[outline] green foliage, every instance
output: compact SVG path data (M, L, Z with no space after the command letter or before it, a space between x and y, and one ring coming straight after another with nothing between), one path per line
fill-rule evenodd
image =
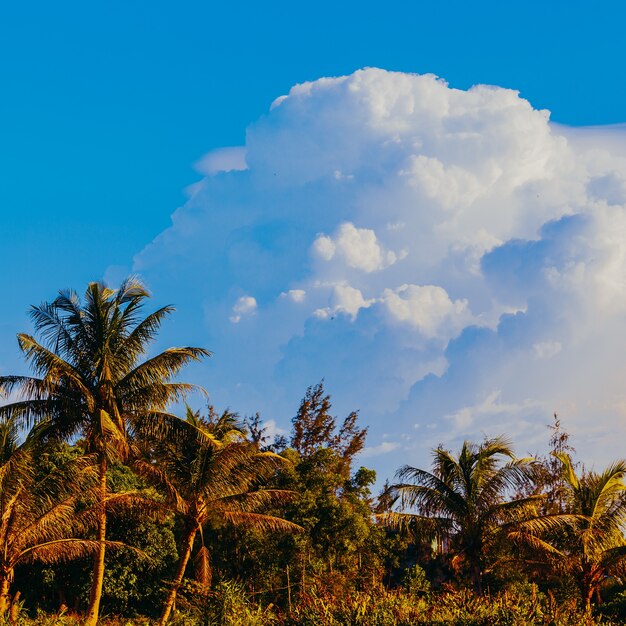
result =
M140 549L145 553L147 558L138 558L134 552L127 550L119 550L109 556L103 587L103 612L129 616L144 615L156 615L166 592L164 581L170 577L178 556L172 518L160 522L135 516L126 516L117 520L110 526L111 536Z
M373 523L370 487L375 482L375 471L362 468L353 473L352 464L354 457L363 447L367 430L358 428L357 415L354 411L338 427L336 418L331 415L331 402L321 383L308 389L296 415L292 421L291 445L282 449L281 454L292 461L293 465L282 471L278 479L281 487L292 490L299 495L286 507L285 516L304 528L306 532L293 540L288 563L292 569L292 575L304 589L319 577L327 578L326 574L343 575L346 585L365 585L380 568L378 553L379 539L383 532Z
M424 569L418 565L406 570L404 578L404 588L409 595L417 596L421 596L429 593L431 586L426 576Z
M467 591L440 594L429 599L425 597L419 598L395 591L391 592L380 591L376 593L353 592L337 596L327 596L312 594L305 597L291 615L286 616L282 622L286 626L584 626L608 626L611 622L593 618L580 612L575 602L561 603L548 596L538 593L518 594L504 593L493 596L478 597Z
M144 458L135 459L134 468L165 494L164 503L180 520L183 531L181 536L179 561L164 605L160 623L165 625L174 606L198 537L200 541L194 560L194 576L204 594L209 590L212 582L211 550L205 539L215 529L225 525L246 526L269 533L275 531L298 532L301 528L277 515L269 514L266 510L279 505L293 495L286 490L266 489L264 484L286 463L282 457L269 451L261 452L256 444L246 440L236 414L226 412L219 416L212 411L206 419L188 408L184 428L180 428L180 435L174 442L168 439L154 440L152 446L146 450Z
M587 471L572 461L568 435L555 415L547 456L515 460L510 442L500 437L465 443L457 456L440 446L435 450L432 471L406 466L375 502L372 497L375 471L354 465L367 437L355 411L338 421L322 383L308 388L293 420L291 434L270 444L259 415L243 420L229 409L220 413L210 405L206 416L187 407L185 420L167 412L169 402L179 399L192 387L173 380L184 364L209 354L198 348L173 348L147 359L147 350L172 308L166 306L143 318L142 309L149 292L134 278L115 291L93 282L82 299L70 291L31 310L38 339L22 333L17 338L34 376L0 376L0 393L13 393L0 411L0 625L95 626L100 601L106 615L101 626L261 626L601 626L626 622L626 461L617 461L602 472ZM35 427L25 439L19 435L24 424Z
M264 609L251 603L247 597L242 584L234 581L222 581L209 596L207 604L207 626L264 626L276 623L276 618L270 607Z
M577 523L570 528L568 532L557 537L560 550L553 557L555 564L573 577L579 586L582 602L589 611L593 596L614 572L622 573L626 558L626 541L623 531L626 521L626 461L617 461L608 466L603 472L583 471L578 475L569 454L561 453L555 456L561 462L566 510L571 516L577 516Z
M168 622L169 626L335 626L617 626L624 623L622 618L616 615L612 619L604 615L592 616L580 611L576 601L557 601L551 595L538 592L535 585L480 598L468 591L449 592L420 598L399 591L355 592L333 595L318 593L303 594L298 604L291 613L278 611L272 606L262 606L252 601L239 582L224 581L199 602L180 611ZM60 616L39 614L33 619L21 614L16 624L20 626L81 626L81 619L63 612ZM102 619L101 626L149 626L152 622L144 618L122 618L111 617ZM8 626L8 622L0 622L0 626Z
M68 454L57 458L55 463L49 463L47 455L42 455L42 437L48 426L48 422L42 422L29 432L22 444L18 446L16 416L0 418L1 457L0 462L0 615L4 614L9 607L11 585L17 568L23 569L35 563L44 563L53 565L90 554L95 546L94 542L80 537L80 533L88 529L91 521L89 509L81 510L81 495L90 493L94 482L89 460Z
M38 338L25 333L18 334L18 344L32 372L32 376L0 376L0 392L14 393L17 400L0 407L0 417L19 420L26 425L45 423L47 437L65 441L82 435L86 452L95 455L98 468L97 513L97 549L93 550L94 564L87 625L95 626L99 614L105 566L107 512L114 504L128 501L130 496L112 499L107 488L107 469L110 462L126 460L133 456L133 439L143 439L168 432L177 421L165 411L171 402L181 399L193 386L172 380L185 365L210 354L204 349L192 347L171 348L146 360L148 348L155 341L163 320L174 310L170 306L163 307L143 318L142 310L150 294L141 281L132 277L122 282L118 289L111 289L99 282L89 283L82 300L75 291L62 290L54 301L31 307L30 314ZM0 613L4 612L5 594L0 592Z
M355 411L348 415L338 428L335 416L331 416L331 397L324 392L323 382L308 388L296 415L292 420L291 447L304 459L310 458L321 449L328 449L335 452L337 461L336 468L343 479L349 478L350 465L355 455L362 450L367 432L367 428L360 429L357 425L358 415Z
M486 568L498 558L500 545L507 540L531 543L535 550L551 550L550 546L539 539L538 533L553 526L557 520L538 517L538 506L542 498L534 495L518 498L507 498L508 493L533 480L536 465L531 459L515 459L510 442L500 436L477 444L466 441L456 456L440 446L433 451L433 470L428 471L406 465L398 471L398 478L402 481L389 487L389 496L396 499L406 514L391 512L384 514L390 524L401 525L412 524L420 533L431 537L437 547L447 546L453 567L469 578L476 593L482 594L484 587Z
M598 608L598 613L605 617L620 623L626 623L626 590L623 590Z

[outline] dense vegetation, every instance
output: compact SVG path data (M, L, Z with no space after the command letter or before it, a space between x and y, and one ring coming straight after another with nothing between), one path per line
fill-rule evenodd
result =
M556 415L546 455L518 460L504 436L463 444L458 454L442 447L434 449L431 469L404 466L376 498L370 492L377 478L372 470L354 465L367 439L355 412L338 422L322 384L309 387L296 413L289 436L269 441L259 415L242 419L234 412L186 409L180 417L171 412L194 387L176 380L184 365L211 355L199 347L172 348L148 357L148 352L171 306L143 315L149 294L140 282L130 278L116 291L92 282L82 299L72 292L61 292L55 300L31 309L36 334L17 337L32 374L28 376L0 376L0 389L5 396L0 412L0 622L19 624L220 624L300 626L446 624L471 625L540 625L619 624L626 621L626 461L616 461L599 473L580 466Z

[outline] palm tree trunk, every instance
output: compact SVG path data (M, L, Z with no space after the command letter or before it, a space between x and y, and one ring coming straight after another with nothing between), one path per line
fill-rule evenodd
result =
M594 590L592 585L584 583L582 592L583 602L583 606L585 610L585 614L587 615L591 614L591 598L593 598L593 594Z
M165 604L163 610L158 626L165 626L175 603L177 592L182 582L187 564L190 558L195 538L198 528L197 526L193 526L189 530L183 542L181 555L178 568Z
M9 605L9 593L10 583L9 576L5 574L0 575L0 617L5 615L8 609Z
M474 563L471 568L471 574L474 592L477 596L483 596L482 574L482 570L480 566Z
M106 478L107 472L107 463L105 453L101 452L99 462L99 508L98 531L97 541L99 545L97 551L94 561L92 583L90 594L90 603L86 620L84 626L96 626L98 620L100 603L101 599L104 574L106 537L106 508L107 486Z
M590 614L591 610L591 601L594 593L593 574L593 568L587 562L583 562L582 567L582 573L579 584L582 603L586 614Z

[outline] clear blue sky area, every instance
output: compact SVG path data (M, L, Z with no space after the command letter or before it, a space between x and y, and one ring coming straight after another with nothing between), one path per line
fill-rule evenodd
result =
M0 310L1 341L14 334L28 304L52 298L57 288L71 285L81 289L87 280L101 277L109 264L130 265L133 255L168 225L171 212L184 201L183 188L199 178L191 164L213 147L243 144L246 126L264 113L273 99L295 83L328 75L341 75L365 66L441 75L453 86L465 88L475 83L492 83L517 89L537 107L550 109L556 121L576 125L626 122L626 82L624 78L626 5L622 2L539 1L455 2L175 2L129 0L38 2L8 0L0 10L0 256L5 280Z

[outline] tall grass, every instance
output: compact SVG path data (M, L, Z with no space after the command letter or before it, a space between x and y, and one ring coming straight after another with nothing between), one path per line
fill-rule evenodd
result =
M479 598L468 590L432 593L419 584L418 594L413 590L350 592L338 595L320 591L299 594L291 612L281 611L274 607L263 607L256 604L246 595L243 584L225 580L212 591L174 615L169 623L173 626L616 626L624 623L584 614L575 599L557 600L550 594L543 594L533 585ZM14 617L13 626L81 626L82 618L67 614L30 617L22 613ZM148 626L154 623L147 618L128 618L105 617L98 623L102 626ZM11 621L0 621L0 626L9 626Z
M581 612L575 600L559 602L552 597L537 592L521 595L506 592L491 596L477 597L469 591L459 591L418 597L414 594L381 591L377 593L355 593L340 597L328 597L312 594L302 598L293 612L282 617L279 623L285 626L535 626L608 626L612 622L597 620Z

